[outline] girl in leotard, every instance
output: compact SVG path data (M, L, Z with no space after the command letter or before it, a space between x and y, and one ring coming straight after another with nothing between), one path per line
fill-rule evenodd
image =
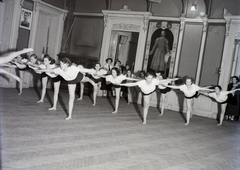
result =
M160 96L161 94L160 101L158 102L162 103L161 108L160 107L160 103L159 105L159 109L161 109L161 111L159 115L160 116L162 116L164 112L164 108L165 104L166 95L170 90L171 92L171 88L167 87L166 88L167 84L165 85L159 84L158 87L159 92L161 93ZM156 78L159 80L167 79L161 74L160 70L159 72L156 72Z
M90 74L86 74L85 79L81 81L81 85L80 96L78 99L78 100L82 100L83 96L84 87L84 83L88 82L93 85L93 103L94 107L96 105L96 101L98 89L101 85L102 80L102 76L108 73L107 72L105 69L101 69L101 64L96 62L95 67L96 68L90 69L92 73Z
M187 108L186 121L185 125L187 125L189 124L192 110L193 102L193 98L198 97L198 91L201 90L210 91L210 89L205 87L200 87L194 84L193 83L193 79L189 77L185 77L184 80L185 78L185 84L178 86L170 85L166 86L174 89L178 89L183 92L187 103Z
M121 89L120 82L121 84L123 80L136 80L136 79L128 77L125 76L127 75L124 75L120 74L120 70L118 68L114 67L113 67L111 71L111 74L106 76L105 75L106 83L108 84L112 84L113 88L115 88L116 95L115 100L115 110L111 113L116 114L118 111L119 102L120 98L120 93Z
M219 123L216 125L222 125L224 117L227 104L227 103L229 99L229 94L230 94L238 90L240 90L240 89L236 89L228 91L223 91L220 85L216 85L215 87L214 85L214 92L206 93L208 92L201 92L201 94L203 94L209 97L214 99L215 101L221 105L221 110Z
M141 81L130 83L122 84L120 85L130 87L134 86L138 86L140 89L142 93L143 97L143 120L142 124L146 124L147 114L148 116L148 111L150 104L150 98L152 93L156 90L158 85L163 83L164 84L169 83L169 82L177 80L179 78L171 79L159 80L154 77L156 76L152 73L147 73L144 80L139 80Z
M68 120L72 119L72 115L74 103L76 86L77 83L81 82L84 77L83 73L87 73L87 72L91 73L91 70L85 68L72 65L72 63L67 57L59 59L60 63L60 67L59 67L52 69L42 70L40 71L47 72L51 72L61 76L67 82L68 86L69 95L68 110L68 115L66 119L67 120Z

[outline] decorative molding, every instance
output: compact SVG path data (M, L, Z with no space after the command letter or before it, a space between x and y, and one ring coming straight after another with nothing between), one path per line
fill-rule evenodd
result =
M63 14L63 21L65 21L68 13L66 12L64 13Z
M135 31L140 31L141 25L134 24L122 23L116 23L112 25L112 29L118 30L122 30Z
M20 5L22 8L23 6L24 0L21 0Z
M106 28L108 21L108 15L105 15L104 18L104 28Z
M34 8L33 9L35 13L38 9L38 7L40 3L36 1L34 3Z
M226 29L225 36L229 36L229 32L231 21L231 20L227 21L226 22Z
M146 31L147 31L148 27L149 18L145 16L144 15L143 26L143 30Z
M235 37L235 39L240 40L240 32L236 32Z
M183 31L185 25L185 21L183 17L179 18L181 19L180 24L180 31Z
M167 29L171 29L172 25L170 22L164 21L160 21L162 22L158 22L156 25L157 28L162 28L163 30Z
M235 45L240 45L240 39L235 39ZM238 32L239 33L240 35L240 32Z
M208 23L208 18L204 17L203 19L202 17L203 23L203 32L206 32L207 31Z

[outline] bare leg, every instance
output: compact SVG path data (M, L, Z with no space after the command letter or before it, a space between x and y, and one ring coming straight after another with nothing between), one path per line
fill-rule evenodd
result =
M88 78L87 77L87 82L89 82L93 87L93 106L97 105L96 104L96 100L98 87L98 84L93 81L92 79Z
M186 117L186 121L185 125L188 125L190 121L190 116L192 109L192 105L193 99L186 99L187 105L187 110Z
M128 87L128 103L129 105L132 101L132 95L130 87Z
M47 85L48 77L42 77L42 90L41 97L39 101L36 102L39 103L43 103L44 102L44 98L46 93L46 89Z
M104 99L107 95L107 91L106 90L102 90L102 97L104 97Z
M219 123L216 125L218 126L222 125L224 117L227 104L221 104L221 111Z
M143 95L144 102L143 100L144 104L143 111L143 120L142 124L146 124L146 121L148 113L149 106L150 100L150 95Z
M69 114L67 118L65 119L68 120L72 119L72 113L74 104L75 94L76 84L68 84L69 96L69 107L68 111L69 109Z
M17 95L21 95L22 93L22 81L20 82L19 83L19 94ZM23 79L24 75L23 77L24 71L19 70L20 78L23 80Z
M164 111L165 103L166 94L161 93L161 100L160 101L162 102L161 109L161 114L160 112L159 116L162 116Z
M121 88L115 88L115 92L116 96L115 101L115 111L111 113L116 114L118 112L119 102L120 98L120 94Z
M58 102L58 96L59 92L60 84L61 81L57 81L59 82L54 82L54 90L53 103L53 107L52 107L47 110L56 110L57 100Z
M84 87L84 82L80 82L80 97L76 100L82 100L83 99Z
M95 106L96 105L96 101L98 88L98 84L96 82L93 86L94 89L93 94L93 105Z

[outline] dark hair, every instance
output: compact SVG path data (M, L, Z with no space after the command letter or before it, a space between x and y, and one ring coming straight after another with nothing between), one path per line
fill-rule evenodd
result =
M151 76L155 77L155 74L152 72L147 72L145 75L145 77Z
M139 75L140 77L142 73L144 75L143 79L146 75L146 72L143 70L142 69L139 73Z
M101 64L102 63L98 62L96 64L95 62L95 67L98 63L99 64L101 68Z
M47 54L45 54L43 58L43 59L46 58L50 61L50 64L54 64L55 62L55 60Z
M184 76L186 77L183 77L184 84L185 84L187 79L190 79L193 84L194 80L194 79L188 76Z
M72 64L71 60L69 58L65 57L62 58L61 59L60 57L59 62L65 63L63 64L68 64L68 66L71 66Z
M115 70L117 74L118 77L120 75L120 71L117 67L113 67L111 70L111 73L112 75L112 71Z
M112 60L110 61L113 62L113 59L112 58L108 58L104 61L108 62L108 60Z
M222 91L222 87L219 85L215 85L214 88L218 87L220 90L221 91Z
M235 78L237 81L238 82L239 82L239 78L236 76L234 76L230 78L233 78L231 79Z
M32 58L38 59L37 55L36 54L32 54L32 56L31 54L29 58L34 57Z

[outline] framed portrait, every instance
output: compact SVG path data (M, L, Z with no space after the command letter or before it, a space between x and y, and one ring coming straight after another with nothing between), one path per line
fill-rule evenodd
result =
M21 15L20 26L22 28L31 30L29 29L31 29L32 15L32 11L26 9L22 9Z

